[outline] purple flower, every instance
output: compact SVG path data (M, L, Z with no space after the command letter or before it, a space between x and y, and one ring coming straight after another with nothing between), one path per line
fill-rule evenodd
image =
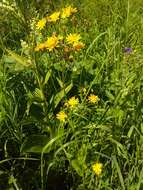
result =
M131 49L133 48L125 47L123 50L124 53L128 54L132 53L133 50Z

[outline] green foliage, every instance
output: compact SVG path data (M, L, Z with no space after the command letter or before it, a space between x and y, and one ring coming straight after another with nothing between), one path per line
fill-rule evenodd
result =
M142 42L143 24L142 19L143 13L141 0L135 1L92 0L74 1L56 1L34 0L30 1L18 0L7 0L0 3L1 12L0 17L0 34L0 53L1 57L0 66L0 189L13 189L20 190L35 189L39 190L52 189L83 190L109 190L139 190L143 189L143 107L143 67ZM78 10L65 19L60 18L56 21L51 21L49 16L55 11L61 11L64 6L72 4ZM68 43L67 37L71 33L81 34L81 39L75 43ZM37 23L41 18L46 18L46 23L41 29L37 29ZM103 165L102 169L93 167L96 162ZM85 44L83 48L79 41Z

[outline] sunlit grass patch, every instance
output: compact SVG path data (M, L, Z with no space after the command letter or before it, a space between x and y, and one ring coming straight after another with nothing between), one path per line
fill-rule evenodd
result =
M14 1L10 4L3 2L2 13L6 13L2 20L2 34L1 41L0 90L0 189L46 189L70 189L83 190L106 189L141 190L143 185L143 157L142 153L143 147L143 112L142 108L143 98L143 75L142 34L143 30L141 1L118 1L104 0L98 1L90 0L76 1L72 4L68 1L51 1L47 2L39 1Z

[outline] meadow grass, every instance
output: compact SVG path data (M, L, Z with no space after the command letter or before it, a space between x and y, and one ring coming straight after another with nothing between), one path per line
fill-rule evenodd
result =
M143 47L143 19L142 0L128 0L102 0L98 1L92 0L58 1L31 1L7 0L0 3L1 13L0 17L1 21L0 53L1 57L0 66L0 189L19 190L61 190L139 190L143 190L143 106L143 57L142 53Z

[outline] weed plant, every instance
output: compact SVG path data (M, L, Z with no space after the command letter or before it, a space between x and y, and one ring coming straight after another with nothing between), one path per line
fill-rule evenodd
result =
M1 14L1 24L0 53L1 57L0 66L0 189L17 190L84 190L143 190L143 185L143 102L143 59L142 50L143 38L142 1L106 0L58 1L30 1L8 0L0 2Z

